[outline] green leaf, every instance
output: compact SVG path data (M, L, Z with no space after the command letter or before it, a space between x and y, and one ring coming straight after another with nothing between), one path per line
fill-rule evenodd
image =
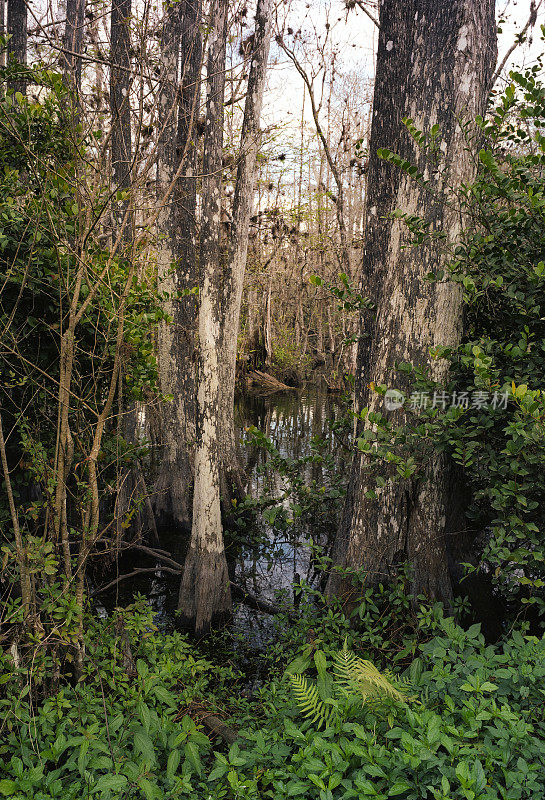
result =
M109 773L111 774L102 775L91 789L92 793L96 792L115 791L120 792L124 790L128 782L125 775Z
M176 698L174 694L170 692L162 685L158 685L153 688L153 692L160 701L166 705L172 708L178 708L178 703Z
M143 731L138 731L134 737L134 746L142 755L146 763L150 766L155 763L155 752L153 743L150 737Z
M163 798L164 796L159 787L148 779L144 777L139 777L138 782L139 787L141 788L145 796L146 800L155 800L158 798Z
M309 788L308 784L301 781L292 781L287 784L287 793L289 797L300 795L307 797Z
M184 750L186 758L193 767L200 777L202 773L202 764L200 759L199 750L196 744L192 741L188 741L185 746Z
M322 679L325 678L327 667L327 660L325 655L323 651L319 650L314 654L314 660L318 674Z
M176 750L172 750L168 757L167 764L166 774L168 779L172 779L176 773L181 759L181 754L179 749L174 749Z
M137 706L138 715L141 721L146 732L149 732L150 728L151 716L149 708L145 702L139 699Z
M138 675L143 678L147 677L148 673L149 675L149 670L148 666L142 659L138 659L136 664Z
M388 794L391 796L396 796L409 791L413 788L409 782L405 780L396 781L390 789Z
M209 782L217 780L225 775L229 768L228 764L220 764L222 763L216 765L210 773L208 777Z
M310 665L311 661L309 656L305 655L300 655L293 660L286 668L284 673L286 676L289 675L298 674L304 672Z
M16 784L13 780L4 779L0 781L0 794L5 795L3 796L9 797L13 795L16 789Z

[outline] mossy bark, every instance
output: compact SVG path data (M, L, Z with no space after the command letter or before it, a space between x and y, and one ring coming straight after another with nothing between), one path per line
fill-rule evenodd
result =
M409 234L403 222L389 217L395 208L428 220L434 233L444 233L449 241L456 241L461 220L455 208L441 200L444 191L473 180L477 163L471 148L475 116L484 113L496 56L496 33L493 0L382 0L373 116L371 132L362 292L377 303L374 319L361 315L359 346L356 382L356 407L385 412L382 396L368 389L370 382L405 389L395 363L408 362L427 368L437 381L447 378L447 363L430 358L430 349L439 345L455 347L461 338L462 300L459 286L449 281L425 282L425 276L440 269L446 259L444 245L434 237L417 248L409 246ZM368 491L377 488L368 476L366 455L355 453L343 516L333 551L333 562L338 567L364 571L368 585L378 584L394 576L401 561L411 564L414 591L451 604L452 591L448 572L445 543L448 473L444 456L433 456L427 466L425 476L418 481L388 482L375 500L367 499ZM418 129L428 131L436 124L442 133L436 168L429 154L418 149L401 120L409 116ZM429 182L426 187L378 157L377 149L387 147L416 165ZM326 591L347 601L356 601L349 576L333 570ZM392 420L400 425L402 414Z

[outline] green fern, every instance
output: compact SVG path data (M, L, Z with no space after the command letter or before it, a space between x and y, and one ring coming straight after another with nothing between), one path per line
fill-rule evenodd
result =
M348 649L345 638L343 649L334 656L334 670L335 684L346 697L356 694L361 696L363 702L372 699L380 699L384 697L389 697L401 702L405 700L404 694L394 686L386 673L381 673L370 661L361 659Z
M308 718L319 727L330 722L334 713L333 705L328 707L324 701L320 699L316 685L309 683L305 677L299 674L289 675L292 690L301 713Z
M343 649L333 656L334 662L330 693L330 697L324 697L324 684L322 680L320 691L317 685L309 681L300 673L288 675L292 690L299 709L303 715L319 728L332 722L343 712L347 713L367 703L387 698L400 702L407 701L404 692L393 683L394 678L389 672L382 673L369 661L360 658L350 651L345 640ZM321 653L324 664L322 668L325 672L325 658Z

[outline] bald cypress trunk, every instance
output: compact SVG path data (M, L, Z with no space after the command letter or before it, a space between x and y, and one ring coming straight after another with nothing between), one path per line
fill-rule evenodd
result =
M447 376L447 363L430 357L430 348L440 345L456 347L461 336L462 300L459 286L451 282L425 283L426 274L439 271L446 255L436 239L417 247L406 247L409 238L403 222L387 216L397 208L430 221L434 231L442 231L454 242L461 226L457 211L437 198L447 186L457 187L474 179L476 159L468 150L468 141L461 125L484 113L496 54L496 33L493 0L382 0L369 166L364 261L364 291L376 301L375 323L360 319L360 333L372 332L371 338L360 340L356 384L356 406L386 413L382 396L368 390L369 382L404 388L394 364L405 361L428 368L433 378L442 382ZM337 566L363 570L370 586L394 576L398 563L406 561L412 566L414 591L451 603L452 591L447 568L445 541L448 484L446 464L440 455L433 457L420 481L387 482L376 500L366 499L366 493L377 488L366 475L367 456L357 453L354 457L345 507L332 558ZM436 123L441 131L440 167L434 170L401 123L404 116L412 119L418 129L428 131ZM426 190L400 170L377 158L377 149L386 147L418 166L432 184ZM350 580L334 571L326 587L329 594L349 600Z
M198 284L198 267L196 221L197 146L198 142L197 118L199 110L202 45L200 30L202 13L200 0L182 0L169 8L163 35L163 56L164 78L160 101L162 130L158 174L158 202L165 202L158 224L163 237L158 248L159 290L168 296L166 303L171 322L160 326L158 341L158 360L161 390L173 399L161 407L161 461L153 499L154 509L162 527L188 529L191 525L191 496L193 485L193 468L196 412L195 391L197 305L195 294L181 295L182 291L194 289ZM174 180L172 191L167 201L162 201Z
M241 138L228 257L223 279L223 315L221 333L221 368L219 419L222 462L222 494L228 507L230 498L242 496L243 491L235 436L234 413L234 401L237 345L243 288L247 257L250 218L254 200L256 161L261 139L260 122L261 109L266 77L272 22L272 0L258 0L257 4L253 51L251 60Z
M10 36L7 47L8 63L13 62L23 65L27 65L27 3L23 0L9 0L7 11L7 32ZM9 81L9 88L16 92L26 93L26 80L22 77L17 77Z
M227 616L231 610L231 596L223 538L220 501L220 460L218 426L220 369L219 370L221 298L220 229L221 219L223 126L228 0L213 0L208 48L206 124L204 137L201 242L200 258L201 276L199 315L199 360L194 495L191 539L185 562L180 590L179 607L186 624L200 634L206 633L213 623Z
M67 83L77 94L81 90L82 68L82 58L84 47L85 9L87 0L66 0L66 20L63 41L63 49L61 61Z
M130 25L132 10L131 0L112 0L110 22L110 76L111 154L112 184L115 190L130 191L132 183L132 169L133 163L130 92L132 83ZM123 469L119 476L116 511L116 522L118 541L122 538L127 519L131 520L131 532L140 532L143 525L141 512L135 510L143 489L138 470L133 467ZM130 196L118 200L116 196L113 201L113 221L112 240L118 251L128 258L133 258L134 223ZM125 441L135 446L137 442L137 409L135 403L121 391L119 397L121 418L119 424L119 430Z
M112 179L115 189L128 189L131 185L132 147L130 93L131 85L131 49L130 36L131 0L112 0L111 13L111 57L110 82L111 140ZM124 224L123 234L126 239L130 238L130 220L123 220L128 204L126 200L117 205L116 222L118 227Z

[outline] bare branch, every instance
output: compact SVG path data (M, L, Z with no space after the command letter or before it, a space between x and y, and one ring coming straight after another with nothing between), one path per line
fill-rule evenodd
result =
M533 28L537 19L537 13L542 3L542 0L538 0L537 6L535 0L532 0L530 6L530 15L523 29L516 35L515 40L504 56L501 62L497 68L492 78L491 85L492 89L500 76L508 60L516 48L525 41L525 35L529 29Z
M347 10L351 10L356 5L363 11L374 24L377 28L381 29L379 23L375 16L370 12L362 0L347 0L346 5Z

